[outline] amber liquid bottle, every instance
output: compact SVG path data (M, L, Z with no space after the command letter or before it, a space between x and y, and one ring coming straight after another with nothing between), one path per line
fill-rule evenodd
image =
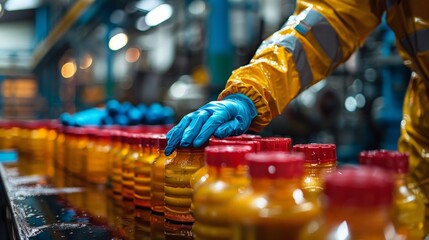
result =
M204 148L179 148L176 149L176 156L173 158L166 161L165 168L165 177L164 175L165 185L164 189L165 193L164 202L165 204L164 215L166 219L173 221L190 223L194 221L194 219L191 213L191 208L192 189L190 183L191 176L199 169L205 165L204 154Z
M166 162L175 157L176 153L177 152L173 152L170 156L166 156L164 150L167 145L167 140L165 135L158 135L157 142L157 147L159 151L159 154L152 164L151 171L151 182L150 186L151 202L151 211L158 213L164 213L164 190L165 180L164 182L165 174L165 166Z
M108 154L111 148L111 136L109 131L103 130L98 130L93 132L90 136L88 143L87 150L87 159L85 168L85 177L88 182L96 184L107 184Z
M298 144L293 146L293 152L300 152L305 155L304 176L302 182L302 188L306 199L313 201L318 201L319 197L323 190L324 180L324 176L329 173L336 169L336 146L333 144L318 144L315 143L311 144Z
M150 207L150 201L151 192L150 194L151 174L151 170L152 164L159 154L156 144L156 134L151 134L150 133L142 135L141 141L143 149L143 153L134 163L134 201L135 205L141 207L146 208Z
M231 239L232 233L228 220L228 208L226 207L234 197L244 190L244 188L248 186L249 182L245 165L245 154L251 153L255 150L249 146L242 146L233 145L229 146L210 146L205 149L206 161L208 168L208 179L203 183L194 191L193 198L193 215L195 219L193 226L193 232L196 239Z
M122 180L121 178L122 186L122 198L124 199L134 201L134 165L137 160L142 157L143 153L143 149L142 145L141 134L128 134L126 138L127 143L130 145L130 148L127 155L123 158L122 165L121 170L122 168Z
M399 236L396 232L392 222L391 213L391 208L393 197L393 191L394 185L392 175L380 168L368 167L345 167L326 175L325 180L325 188L323 193L325 201L324 209L321 216L316 220L308 224L306 228L302 231L301 240L318 240L331 239L335 240L344 239L369 240L374 239L406 239L405 236Z
M209 140L209 145L212 146L221 146L238 145L251 146L253 150L253 152L259 152L261 148L261 145L259 141L253 140L242 140L238 138L238 136L234 137L236 138L228 139L217 139L213 138ZM191 182L191 186L195 191L198 187L198 186L205 182L208 177L208 167L206 164L204 167L200 168L197 172L193 174L190 181ZM254 135L249 135L252 136Z
M230 202L228 211L233 233L232 239L262 239L266 240L277 239L298 239L300 231L305 225L316 217L319 213L320 209L318 205L305 199L301 187L301 181L304 171L304 155L300 153L272 152L247 154L246 158L249 169L249 174L251 178L251 182L250 186Z
M393 222L396 229L399 234L407 236L407 239L423 239L424 233L423 225L424 227L425 209L424 200L418 195L414 194L414 192L408 188L406 177L408 173L409 163L408 155L400 153L396 151L382 150L376 150L372 151L365 151L360 153L360 165L377 166L392 172L394 175L394 191L393 214Z

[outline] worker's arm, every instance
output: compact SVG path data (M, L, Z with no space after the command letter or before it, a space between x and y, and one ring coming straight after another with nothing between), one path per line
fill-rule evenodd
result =
M290 101L298 95L301 91L329 75L339 65L348 59L357 47L361 46L369 33L379 24L382 13L385 8L384 1L368 0L302 0L297 3L295 14L291 16L282 29L275 33L263 42L249 64L234 71L218 99L221 100L230 94L241 93L250 98L255 105L258 114L249 127L253 130L259 131L284 109Z

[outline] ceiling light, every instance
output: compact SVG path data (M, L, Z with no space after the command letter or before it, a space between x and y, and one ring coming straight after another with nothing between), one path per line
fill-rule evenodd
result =
M172 6L168 4L162 4L151 11L146 15L145 20L147 25L151 27L152 27L156 26L170 18L172 16L173 10Z
M39 0L8 0L5 4L5 9L8 11L15 11L19 10L32 9L36 8L41 5L41 1Z
M149 12L150 11L162 4L162 2L158 0L142 0L138 2L137 2L135 6L137 9Z
M114 51L118 50L122 48L127 44L128 40L128 36L124 33L119 33L110 38L110 39L108 44L110 49Z
M65 79L73 77L76 72L77 69L76 64L74 60L71 60L67 62L61 67L61 74Z

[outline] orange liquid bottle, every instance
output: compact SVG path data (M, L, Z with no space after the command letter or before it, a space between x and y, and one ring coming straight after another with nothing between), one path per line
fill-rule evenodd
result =
M237 138L231 138L230 140L226 139L210 139L209 142L210 146L221 146L236 145L240 145L251 146L253 150L253 152L259 152L261 148L261 145L259 141L249 140L241 140L236 137ZM190 181L191 185L191 186L195 191L198 187L198 186L205 182L208 177L208 168L206 164L205 166L200 169L195 173L192 176ZM249 135L252 136L258 136L256 135Z
M121 136L122 132L120 130L116 130L112 129L111 131L110 129L111 135L111 149L109 153L108 154L108 186L112 189L113 175L114 169L115 171L114 164L114 160L116 156L121 150L122 145L121 140Z
M56 129L57 133L57 137L54 144L54 161L56 168L63 169L64 165L64 159L65 155L64 150L65 146L64 141L65 143L65 127L61 125L58 125Z
M246 188L249 183L245 163L244 155L255 151L251 146L242 146L232 145L230 146L210 146L205 149L206 160L209 174L206 182L202 184L194 191L193 198L194 207L193 212L195 219L192 229L196 239L231 239L232 232L228 222L228 208L226 207L232 199Z
M264 138L260 138L255 140L259 142L260 142L261 148L261 152L270 152L275 151L290 152L292 147L292 140L291 138L277 137L268 137Z
M120 151L115 154L113 158L112 169L112 187L113 197L114 197L116 201L122 200L122 163L125 159L130 149L130 145L128 142L128 135L131 133L122 132L120 135L121 146Z
M380 150L376 150L372 151L365 151L360 153L360 165L377 166L392 172L394 175L394 187L393 222L396 229L399 234L407 236L407 239L423 239L424 235L424 231L423 226L424 226L425 210L424 200L408 188L406 177L408 173L409 163L408 155L400 153L396 151Z
M0 149L10 149L13 147L11 134L10 133L10 129L12 128L12 124L10 121L6 121L4 120L0 122Z
M75 164L76 159L75 150L77 142L77 137L75 134L75 132L80 130L80 128L70 127L69 126L66 130L65 134L64 147L65 145L64 151L65 149L64 167L66 171L68 174L72 174L72 165Z
M204 148L179 148L176 149L176 156L173 158L166 161L165 168L165 188L164 186L165 194L165 199L164 197L165 204L164 215L166 219L179 222L193 222L194 220L191 213L191 205L192 189L190 185L190 179L193 174L205 164L204 155Z
M320 209L318 205L305 199L301 187L301 181L304 171L304 155L300 153L272 152L247 154L246 158L251 179L251 184L246 190L231 201L229 205L229 217L233 233L232 239L262 239L266 240L277 239L298 239L300 230L309 222L315 218L319 213Z
M406 239L397 234L393 225L391 217L391 209L393 194L393 180L392 175L380 168L363 167L347 167L338 170L326 175L325 180L325 188L323 193L325 201L325 206L321 215L318 219L308 224L306 228L302 231L301 239L305 240L340 239L354 239L358 240L385 239Z
M151 174L152 164L159 155L159 152L157 146L157 134L153 134L147 133L142 138L142 144L144 147L144 152L142 156L134 162L134 173L135 171L134 180L135 183L134 188L134 202L137 206L146 208L150 208L151 195L150 191L151 179Z
M141 134L128 134L126 139L130 147L128 154L123 158L122 165L122 198L128 200L134 200L134 165L137 160L142 157L143 152L142 145Z
M88 182L98 184L106 184L107 180L107 168L108 170L107 162L108 154L111 148L111 139L110 132L105 130L101 130L97 129L90 136L87 147L87 159L85 168L86 172L85 178Z
M77 128L72 132L73 140L70 144L70 149L73 153L73 160L69 161L67 165L69 170L71 174L82 179L86 177L81 175L85 171L85 167L87 162L87 156L88 152L87 147L89 139L88 137L88 133L87 129L83 128Z
M298 152L304 153L305 157L305 171L302 183L302 188L304 192L304 195L308 200L317 201L320 195L323 190L323 181L324 175L331 172L336 169L336 146L333 144L298 144L293 146L293 151Z
M151 171L151 182L150 186L151 202L151 211L159 213L164 213L164 189L165 181L164 183L165 171L165 165L168 160L174 158L177 152L173 152L170 156L166 156L164 150L167 145L167 140L165 135L158 135L157 139L157 143L156 145L159 151L159 154L152 164Z

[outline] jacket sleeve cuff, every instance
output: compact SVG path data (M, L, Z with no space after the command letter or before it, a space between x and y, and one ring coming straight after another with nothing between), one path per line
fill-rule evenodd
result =
M268 103L262 96L262 94L257 91L251 84L246 82L242 80L238 80L230 79L225 89L222 91L218 97L218 100L222 100L231 97L232 95L236 96L237 95L244 95L247 99L251 101L253 106L256 111L256 116L253 120L249 129L255 131L259 132L266 126L270 123L272 116Z

